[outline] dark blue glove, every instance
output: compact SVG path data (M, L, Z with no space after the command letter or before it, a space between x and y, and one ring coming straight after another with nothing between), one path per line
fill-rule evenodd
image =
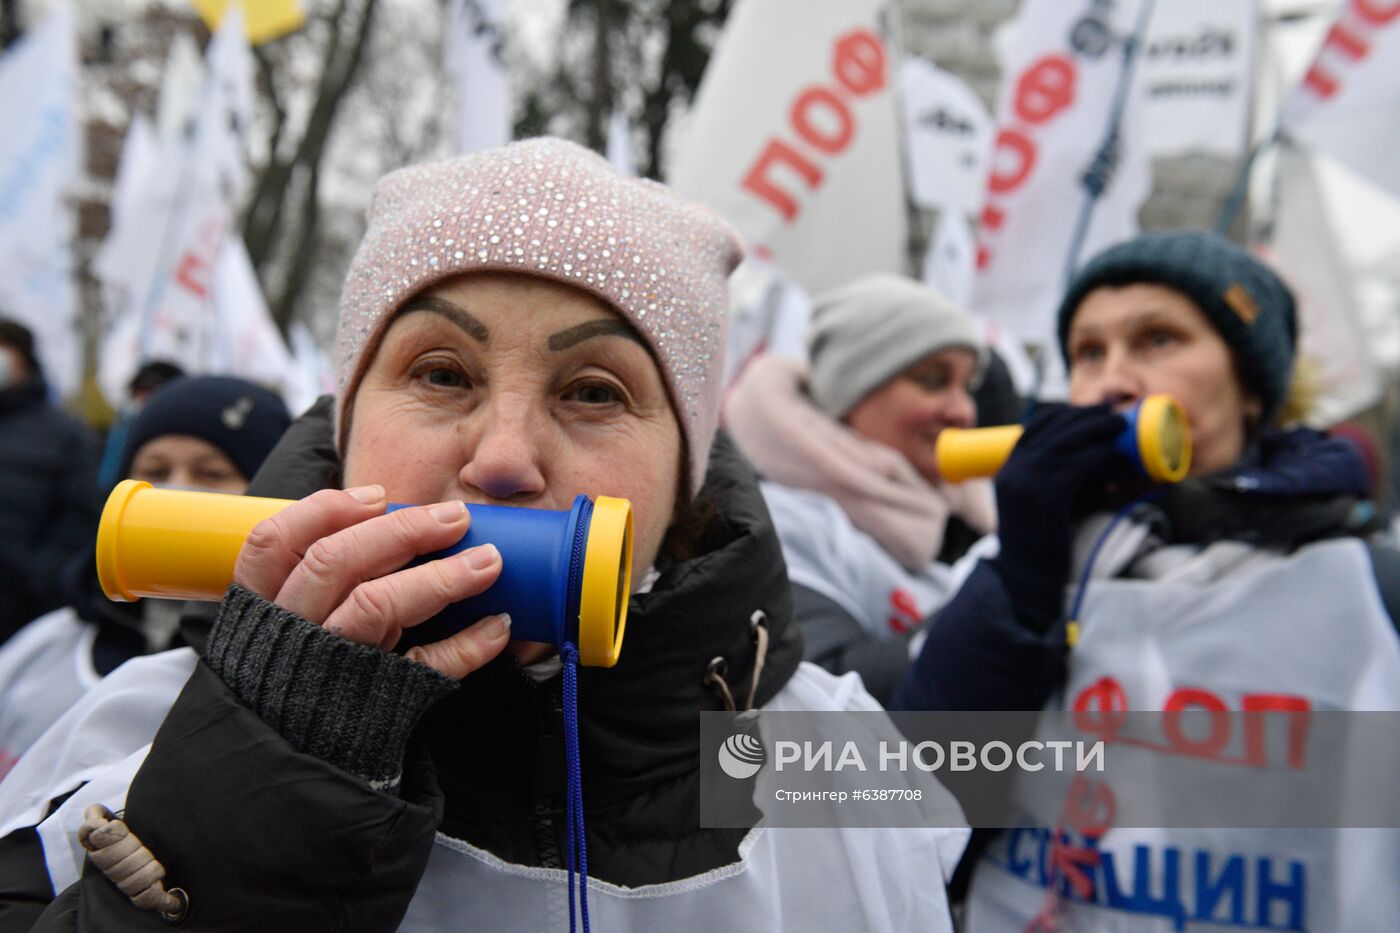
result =
M1106 486L1113 478L1131 476L1137 469L1115 444L1127 423L1107 405L1084 407L1042 406L1032 418L995 480L1000 554L990 562L1001 577L1020 623L1042 634L1060 619L1069 571L1074 524L1096 501L1103 500Z

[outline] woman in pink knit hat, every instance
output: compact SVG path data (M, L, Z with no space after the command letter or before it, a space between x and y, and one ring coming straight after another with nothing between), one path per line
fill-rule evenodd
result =
M804 664L780 548L751 471L726 440L716 438L728 278L741 250L728 225L660 185L620 175L598 156L563 140L535 139L469 157L397 171L380 182L340 303L339 391L296 422L248 491L300 501L252 531L202 650L125 670L19 763L0 795L0 836L11 833L0 867L12 913L59 927L127 929L153 920L150 908L184 913L199 929L537 930L573 924L575 904L602 929L950 929L943 884L965 841L964 830L703 829L699 816L700 712L745 709L879 709L858 684ZM556 648L512 639L509 616L490 616L448 637L395 653L401 638L449 604L485 591L502 571L502 555L489 543L448 558L410 563L462 538L477 504L563 509L578 495L627 497L635 510L634 588L620 663L578 671L576 732ZM129 829L159 865L134 882L78 846ZM81 741L85 715L102 710L101 756Z

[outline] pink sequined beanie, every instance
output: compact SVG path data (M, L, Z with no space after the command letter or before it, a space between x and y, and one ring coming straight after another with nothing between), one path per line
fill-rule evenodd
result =
M689 451L691 491L700 489L718 421L727 312L727 278L742 256L742 244L733 229L710 210L685 200L664 185L624 175L595 153L562 139L536 138L460 158L402 169L385 176L377 185L369 211L367 232L352 262L341 297L337 345L337 443L343 453L348 412L361 379L393 314L406 300L443 279L470 272L505 271L556 280L597 296L619 312L645 338L660 365Z

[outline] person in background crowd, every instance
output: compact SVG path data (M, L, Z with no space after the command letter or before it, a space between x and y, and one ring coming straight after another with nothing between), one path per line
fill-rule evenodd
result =
M1039 710L1047 706L1079 709L1108 689L1115 709L1161 711L1177 696L1211 694L1236 711L1253 695L1311 710L1400 710L1400 554L1368 540L1378 525L1367 497L1371 480L1351 443L1288 425L1303 414L1295 374L1297 326L1293 296L1271 269L1219 236L1195 232L1146 234L1102 252L1077 272L1059 308L1059 335L1069 371L1069 406L1052 406L1034 416L996 479L1000 551L977 567L930 623L927 641L895 697L895 708L915 710ZM1081 930L1198 930L1229 921L1273 928L1281 915L1292 929L1368 931L1389 927L1400 914L1400 842L1391 830L1113 829L1066 844L1043 827L1024 827L1000 836L974 866L967 927L971 932L1066 928ZM1185 407L1194 448L1190 476L1181 483L1147 492L1116 444L1124 410L1154 392L1170 394ZM1192 902L1230 860L1249 865L1257 900L1231 914L1223 900ZM1195 885L1165 867L1171 853L1194 852ZM1063 865L1087 866L1088 889L1070 888ZM1182 917L1152 916L1163 903L1181 904ZM1147 872L1124 897L1126 871Z
M155 599L132 603L112 603L103 594L97 578L95 561L90 549L65 568L71 604L32 621L0 649L0 777L47 728L101 678L131 658L184 644L178 637L180 603ZM120 475L152 484L239 495L246 490L248 482L291 422L280 396L237 377L204 376L170 381L154 393L131 424L119 465Z
M103 491L109 490L122 478L121 463L126 445L126 435L132 421L139 413L146 399L159 387L172 380L184 375L183 369L174 363L162 360L152 360L141 365L128 383L128 399L119 412L107 435L98 472L98 486Z
M884 273L857 280L815 299L809 339L810 367L778 356L759 357L742 374L725 400L725 425L763 478L762 489L779 534L793 587L794 613L804 633L807 658L836 673L857 672L876 699L887 700L909 664L910 639L955 587L950 565L995 524L993 496L987 480L953 486L940 482L933 454L941 430L974 426L976 413L972 395L986 366L987 351L977 327L966 313L920 283Z
M195 926L220 929L541 930L571 926L575 875L564 866L585 867L594 929L951 930L943 883L966 838L966 830L701 828L699 713L737 709L880 709L858 683L804 663L781 551L751 469L717 430L728 277L742 253L736 234L715 215L658 184L619 173L594 152L547 137L392 173L379 182L341 300L338 393L300 417L254 479L248 494L300 499L251 533L202 655L182 689L153 675L172 653L131 661L83 700L84 708L118 727L71 733L65 716L0 784L0 925L115 930L149 927L157 909L186 910ZM511 639L511 619L495 614L443 639L393 652L403 633L495 582L503 562L494 544L404 567L461 539L478 504L564 509L580 494L627 497L634 507L633 594L617 666L577 671L577 719L569 702L573 651ZM104 812L121 804L129 829L185 895L123 891L86 856L77 839L121 830ZM570 861L575 827L587 845Z
M1009 367L996 347L989 346L986 366L980 381L973 394L976 410L976 425L982 427L997 426L1020 423L1024 413L1024 400L1019 396Z
M65 563L93 540L100 506L96 482L96 439L85 425L52 405L31 332L16 321L0 318L0 581L0 644L27 622L62 604L60 571Z

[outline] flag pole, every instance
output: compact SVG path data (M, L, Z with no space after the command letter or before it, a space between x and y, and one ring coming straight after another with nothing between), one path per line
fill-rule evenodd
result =
M1104 137L1081 181L1087 195L1081 206L1066 259L1064 281L1066 290L1076 270L1096 202L1110 182L1119 157L1121 121L1131 83L1138 47L1143 40L1154 6L1154 0L1144 0L1138 9L1133 31L1122 40L1122 65L1116 86ZM1027 401L1025 414L1027 418L1033 413L1044 381L1047 353L1052 351L1050 347L1043 347L1035 359L1035 380Z
M1272 130L1252 147L1241 164L1230 192L1222 206L1213 229L1217 233L1223 236L1234 222L1242 208L1248 193L1248 186L1253 167L1259 155L1279 142L1281 138L1281 129L1277 121Z
M1097 201L1110 182L1119 158L1121 120L1134 69L1138 47L1143 40L1155 4L1154 0L1144 0L1139 8L1133 32L1124 38L1122 49L1123 61L1104 137L1088 169L1080 179L1088 195L1082 204L1066 260L1065 283L1067 287L1077 269L1085 237Z
M902 79L902 64L906 49L903 13L900 4L891 2L883 6L883 13L889 36L887 61L891 97L895 111L895 132L899 143L903 198L907 219L922 218L922 211L913 199L910 180L913 171L904 103ZM914 269L915 255L912 249L915 228L912 224L906 234L905 245L906 269ZM921 279L920 275L912 275L916 279Z

